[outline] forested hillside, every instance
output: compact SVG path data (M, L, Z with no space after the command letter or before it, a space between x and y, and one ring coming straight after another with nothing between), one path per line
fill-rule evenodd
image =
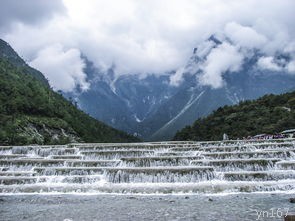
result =
M230 139L242 138L245 137L263 133L269 133L271 134L281 132L282 130L295 128L295 90L294 92L278 95L266 95L259 99L251 101L246 101L242 102L238 105L232 106L226 106L219 108L207 117L196 120L192 126L187 126L175 135L174 140L221 140L224 133L228 135Z
M50 89L47 85L42 74L26 65L18 65L11 61L11 57L7 56L3 56L3 51L1 51L0 62L0 145L17 144L60 144L70 142L122 142L137 141L136 138L125 133L112 128L98 121L79 110L71 103L65 99L59 94ZM34 70L32 75L30 70Z

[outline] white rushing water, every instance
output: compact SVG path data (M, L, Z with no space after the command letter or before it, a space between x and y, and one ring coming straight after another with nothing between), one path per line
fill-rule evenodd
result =
M295 190L295 140L288 139L284 140L244 141L198 142L159 142L124 144L86 144L52 145L40 146L36 145L28 146L0 146L0 193L4 194L37 193L107 193L126 194L130 193L145 194L187 194L202 193L211 194L220 193L259 192L268 191L272 192L279 191L286 192Z

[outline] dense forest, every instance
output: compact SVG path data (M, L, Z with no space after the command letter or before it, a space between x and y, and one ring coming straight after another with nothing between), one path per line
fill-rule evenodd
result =
M175 135L174 140L221 140L224 133L228 135L230 139L236 139L263 133L272 134L280 132L287 129L295 128L295 90L294 92L278 95L266 95L259 99L251 101L244 101L237 105L233 106L226 106L219 108L207 117L196 120L192 126L187 126Z
M138 141L138 139L125 133L112 128L96 120L83 112L50 88L44 79L43 75L39 72L26 65L22 64L22 60L12 52L5 52L2 46L1 50L0 63L0 145L6 145L15 144L19 145L26 144L61 144L71 142L125 142ZM12 55L6 54L12 53Z

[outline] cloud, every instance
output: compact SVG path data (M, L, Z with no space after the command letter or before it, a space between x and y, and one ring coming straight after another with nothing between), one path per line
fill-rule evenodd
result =
M257 63L258 67L262 69L265 69L273 71L279 71L283 70L283 67L279 66L280 65L275 62L273 57L263 57L259 58L259 59Z
M229 71L233 70L225 58L226 65L222 65L210 59L216 52L211 43L206 40L213 34L234 48L240 56L251 56L247 50L260 50L265 57L272 57L276 54L293 48L291 44L295 36L294 14L295 1L291 0L249 0L245 1L227 0L203 0L199 1L191 0L151 0L147 1L129 0L98 0L94 1L72 0L54 0L50 1L28 0L22 2L14 0L3 0L0 8L4 13L0 14L0 37L7 41L29 62L34 60L51 45L62 45L64 49L78 49L103 70L114 66L116 75L136 74L142 77L148 74L162 74L173 73L185 66L192 55L193 48L198 47L198 54L203 61L204 74L212 80L211 84L206 79L200 78L203 83L211 85L223 85L222 77L227 66ZM181 83L182 74L176 72L178 74L170 79L173 84ZM210 70L218 67L222 68L214 75ZM226 46L224 53L228 55L230 46ZM8 9L6 14L4 8Z
M224 29L219 31L210 37L210 38L198 45L197 50L194 57L199 61L195 62L194 69L188 67L192 66L190 61L185 69L191 74L197 75L198 82L202 85L207 85L216 89L224 86L223 76L229 73L239 71L243 62L244 58L250 58L254 56L258 56L257 67L261 69L284 73L294 73L294 61L289 61L282 57L274 57L278 55L283 55L295 58L295 44L292 40L287 32L280 31L272 36L269 36L269 32L265 32L265 35L261 33L261 24L259 20L258 24L254 22L252 27L239 24L235 22L230 22L225 25ZM179 85L183 80L183 74L176 73L169 78L172 85Z
M81 59L79 50L74 48L64 50L61 45L52 45L40 51L37 56L34 60L30 62L30 65L45 74L49 81L51 86L56 90L61 90L67 92L74 90L78 86L83 90L87 90L89 86L86 80L86 76L83 70L85 66L84 62Z
M242 64L243 60L243 56L237 49L237 48L225 42L220 45L212 50L211 51L206 60L202 69L203 73L198 77L200 84L204 85L208 85L214 88L219 88L223 86L224 82L222 76L225 72L234 72L239 70Z
M179 68L172 76L171 74L169 81L170 79L170 84L174 86L179 86L183 81L183 77L185 70L185 69L186 68L183 67Z
M287 71L292 74L295 74L295 60L294 60L290 62L289 62L287 66Z
M63 3L59 0L42 1L38 0L27 0L23 1L15 0L1 0L0 5L0 30L6 28L10 28L10 25L19 22L35 25L39 23L49 19L55 14L59 13L63 13L65 10Z
M290 64L287 65L287 69L290 74L295 74L295 60L292 61L288 63Z
M225 27L225 32L226 36L230 38L234 43L235 44L239 46L249 48L251 49L256 48L260 48L264 46L264 44L266 44L268 40L267 39L264 35L260 34L255 30L251 27L243 26L234 22L229 22Z
M278 60L273 57L262 57L257 61L257 65L260 69L271 70L269 71L280 72L284 72L288 74L295 74L295 60L286 61L285 59Z

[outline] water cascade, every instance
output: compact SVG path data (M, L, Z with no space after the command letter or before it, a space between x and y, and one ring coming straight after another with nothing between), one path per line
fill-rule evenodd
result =
M197 193L220 193L241 192L286 191L295 190L295 139L281 140L239 141L201 142L184 141L180 142L159 142L124 144L83 143L77 144L40 146L36 145L26 146L0 146L0 193L84 193L137 193L150 194Z

